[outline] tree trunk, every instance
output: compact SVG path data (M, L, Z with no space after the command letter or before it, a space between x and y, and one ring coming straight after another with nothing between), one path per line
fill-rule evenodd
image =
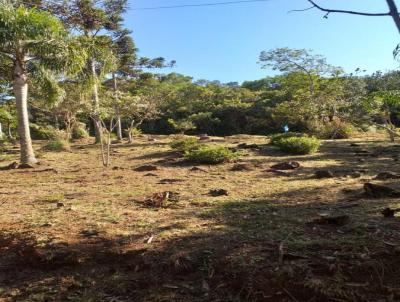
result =
M9 122L7 126L8 130L8 135L10 139L13 139L13 137L11 129L11 125Z
M3 135L2 125L0 122L0 140L2 138L4 134Z
M13 88L14 94L16 101L18 128L19 138L20 136L21 162L23 164L34 164L38 162L35 157L31 139L30 132L29 124L28 107L27 101L28 93L27 73L24 58L18 58L14 63L13 80Z
M91 74L93 82L93 93L92 97L93 99L94 113L93 117L95 122L94 121L95 127L95 143L97 144L101 142L101 129L99 126L99 113L100 109L99 96L98 90L97 75L95 66L95 62L94 60L90 60L89 62Z
M122 127L121 118L119 114L117 114L117 119L116 124L117 122L116 130L117 128L117 135L119 141L123 140L122 129Z
M117 96L118 87L117 86L117 79L115 73L112 74L113 80L113 89L115 94L116 100L115 108L116 114L116 119L117 119L116 123L116 127L117 137L119 141L123 140L122 130L122 126L120 113Z

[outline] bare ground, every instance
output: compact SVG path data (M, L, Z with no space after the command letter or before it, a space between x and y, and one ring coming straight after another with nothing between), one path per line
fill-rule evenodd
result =
M368 199L363 192L363 184L382 171L399 172L400 147L375 137L362 137L349 141L325 141L319 153L311 156L284 156L268 145L266 137L248 136L228 137L218 142L233 148L239 143L262 144L262 150L248 150L239 163L248 165L245 171L231 171L235 163L201 167L195 171L167 146L170 138L160 136L156 142L139 137L134 144L119 143L113 146L113 164L109 169L102 168L98 147L84 142L75 144L71 152L40 152L41 165L33 169L0 171L0 301L249 301L400 301L400 218L383 218L381 210L387 207L399 208L399 198ZM162 207L147 206L143 201L154 194L168 191L179 194L179 200L164 203ZM301 168L286 175L268 172L270 165L293 159L301 163ZM349 216L349 221L343 225L319 225L311 221L325 216ZM318 180L312 175L318 169L331 169L336 177ZM6 165L18 158L14 148L1 156L1 164ZM214 189L228 190L228 196L212 197L208 192ZM158 166L156 171L140 172L134 169L147 164ZM398 180L376 181L371 182L396 187ZM351 146L355 142L360 146Z

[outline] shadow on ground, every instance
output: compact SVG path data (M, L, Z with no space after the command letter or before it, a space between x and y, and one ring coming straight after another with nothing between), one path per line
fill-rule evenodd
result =
M180 228L172 222L177 218L196 216L209 224L208 229L164 240L157 240L157 227L152 243L148 239L127 237L104 238L96 233L83 235L77 244L63 245L53 243L43 244L26 234L12 233L2 233L0 240L1 253L0 270L1 297L8 301L397 301L400 297L400 274L398 268L400 264L398 245L399 240L400 222L399 218L387 219L381 217L379 210L394 200L371 200L360 198L357 204L350 205L346 202L316 203L300 204L261 199L224 202L212 207L191 208L184 212L176 213L177 217L171 217L171 228ZM326 212L338 215L349 215L350 222L342 226L312 224L313 219ZM311 198L316 192L296 191L289 193Z

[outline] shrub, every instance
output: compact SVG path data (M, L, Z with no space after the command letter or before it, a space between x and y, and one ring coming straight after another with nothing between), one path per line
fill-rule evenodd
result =
M290 137L286 138L283 138L276 144L282 151L287 152L291 154L312 154L318 151L319 148L321 143L320 140L314 137Z
M83 123L83 125L76 125L72 130L72 139L84 139L89 137L89 133L86 130Z
M185 152L185 159L194 162L202 164L217 164L230 161L239 157L239 153L233 152L225 147L221 146L211 146L203 145L198 148L190 150Z
M136 137L142 135L142 130L138 128L134 128L130 130L128 129L127 131L126 129L126 133L129 137L129 130L131 133L132 137Z
M281 140L284 139L292 137L301 137L305 136L305 135L301 133L287 132L289 133L284 133L272 135L270 138L270 144L274 145L278 145Z
M65 151L69 151L70 149L70 145L68 141L67 140L59 139L56 139L49 141L44 147L43 149L49 151L54 151L58 152Z
M31 123L30 126L30 130L32 139L37 140L44 140L55 139L57 138L57 134L56 129L51 126L40 126L36 124Z
M181 152L191 151L195 149L198 149L200 145L197 138L191 137L187 138L184 138L175 140L170 143L170 147L175 150Z
M352 137L352 136L356 131L355 127L348 123L338 120L333 120L333 121L317 126L312 127L312 132L318 137L322 139L347 139Z

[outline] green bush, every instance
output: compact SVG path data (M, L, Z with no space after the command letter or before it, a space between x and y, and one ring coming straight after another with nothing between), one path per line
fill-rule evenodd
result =
M319 148L321 143L320 140L315 137L289 137L287 138L281 138L276 145L283 151L292 154L312 154L318 151Z
M54 151L58 152L65 151L69 151L70 149L70 145L68 141L67 140L59 139L56 139L49 141L44 147L43 149L49 151Z
M284 133L272 135L270 138L270 144L274 145L278 145L282 139L284 139L294 137L301 137L305 136L305 135L301 133L289 132L288 133Z
M317 136L323 139L346 139L351 138L354 134L356 130L355 129L352 125L346 123L340 122L341 123L334 122L330 122L332 123L325 124L322 128L318 133L316 133Z
M30 126L30 130L32 139L37 140L43 140L56 139L57 137L57 133L56 129L51 126L42 126L35 124L31 123Z
M175 140L170 143L170 147L175 150L179 152L182 152L191 151L195 149L198 149L200 146L198 139L194 137L190 137L188 138L184 138Z
M84 139L89 137L89 133L87 132L85 128L79 125L80 126L75 126L72 130L72 139Z
M233 152L225 147L221 146L213 146L201 145L199 148L190 150L185 152L185 159L194 162L202 164L217 164L230 161L239 157L239 153Z
M142 135L143 133L141 129L137 128L133 128L132 130L127 129L125 132L126 135L129 136L129 130L131 133L132 137L136 137Z

